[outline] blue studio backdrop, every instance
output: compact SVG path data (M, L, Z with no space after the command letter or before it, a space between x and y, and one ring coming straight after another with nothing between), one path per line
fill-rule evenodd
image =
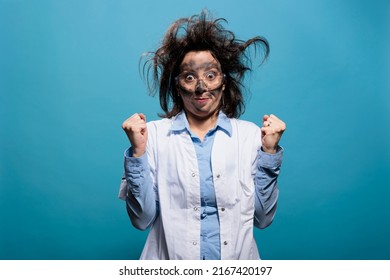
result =
M135 112L143 112L149 120L156 120L160 111L158 98L149 96L146 85L139 73L139 57L146 51L155 50L168 26L179 17L192 16L206 7L216 16L228 19L226 27L235 32L239 39L248 39L260 34L269 40L271 51L268 61L261 67L254 66L247 80L247 109L242 118L260 124L263 114L274 113L287 123L287 130L281 141L285 154L279 183L280 199L275 220L269 228L254 232L263 259L390 259L390 151L389 146L390 110L390 2L385 0L364 1L360 0L310 0L174 1L87 0L83 1L17 0L0 0L0 259L138 259L148 233L133 229L127 216L124 202L116 198L123 169L123 151L130 145L121 128L122 121Z

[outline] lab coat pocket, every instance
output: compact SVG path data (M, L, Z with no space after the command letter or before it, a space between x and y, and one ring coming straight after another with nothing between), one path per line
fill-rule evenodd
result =
M253 184L248 183L243 180L239 180L240 184L240 188L242 192L242 196L241 211L241 221L242 225L253 225L254 211L254 205L253 196L254 194L253 189Z
M184 186L176 183L170 183L169 186L170 206L171 209L186 209L187 207L187 192Z
M239 178L240 188L244 196L245 195L247 197L251 197L249 196L253 195L253 189L254 184L250 182L246 182L240 178L240 180Z

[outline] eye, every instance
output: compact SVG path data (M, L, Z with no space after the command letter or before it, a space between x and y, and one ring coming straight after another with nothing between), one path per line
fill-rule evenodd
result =
M196 79L194 75L192 74L185 74L184 77L185 81L188 82L192 82Z
M217 75L218 74L212 71L208 72L207 72L205 76L207 80L211 81L215 79Z

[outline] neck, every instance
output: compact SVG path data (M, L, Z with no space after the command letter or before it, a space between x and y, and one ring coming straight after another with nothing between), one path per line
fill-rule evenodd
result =
M210 130L215 127L218 119L218 111L209 116L207 116L203 118L197 116L193 116L190 112L185 112L191 131L198 135L201 140L202 140L209 130Z

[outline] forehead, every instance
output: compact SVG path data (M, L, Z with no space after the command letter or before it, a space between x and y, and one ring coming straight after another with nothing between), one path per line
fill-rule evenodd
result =
M184 57L182 62L181 63L180 67L182 70L188 68L198 70L196 69L213 68L220 68L220 63L214 57L211 53L210 51L189 51Z

